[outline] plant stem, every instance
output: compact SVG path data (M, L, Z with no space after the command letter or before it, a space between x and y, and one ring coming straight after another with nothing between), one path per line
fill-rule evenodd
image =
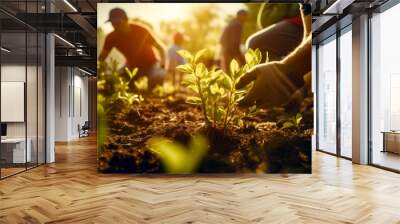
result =
M215 129L217 125L216 122L217 122L216 115L216 108L217 110L216 102L214 102L213 114L214 118L213 117L214 123L214 127Z
M228 96L228 104L226 114L224 120L223 128L223 132L225 133L227 125L228 125L228 121L231 120L227 118L230 117L230 113L232 102L231 103L232 98L234 95L235 89L234 85L236 84L235 80L232 80L233 84L230 90L230 92Z
M197 84L200 100L201 98L202 106L203 113L205 120L207 128L208 127L210 126L210 122L207 115L206 106L204 96L203 96L201 87L199 78L197 78Z
M228 123L232 120L233 116L230 116L230 117L227 122ZM237 108L236 106L232 112L233 115L236 111L236 107Z

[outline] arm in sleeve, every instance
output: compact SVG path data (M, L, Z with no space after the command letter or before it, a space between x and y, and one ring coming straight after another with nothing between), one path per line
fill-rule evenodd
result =
M112 36L110 35L109 34L106 38L105 43L101 52L99 56L99 61L104 61L107 57L114 46L114 44L112 40Z
M161 59L161 63L164 64L165 64L166 60L166 48L163 42L158 38L157 37L150 29L146 28L145 29L147 30L148 34L147 40L157 49L160 55Z
M284 66L284 70L288 73L292 73L301 74L303 75L311 71L311 35L309 35L294 51L285 58L282 62Z

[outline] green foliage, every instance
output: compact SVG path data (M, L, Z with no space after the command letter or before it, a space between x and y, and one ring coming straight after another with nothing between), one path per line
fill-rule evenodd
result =
M299 113L297 113L296 116L291 117L286 120L283 124L282 128L285 129L291 129L300 130L301 128L301 122L303 118L301 114Z
M108 114L112 109L118 109L122 110L125 107L129 107L135 104L139 104L143 101L143 97L139 94L134 92L130 88L129 84L134 78L137 74L138 70L137 68L133 69L134 70L125 69L128 79L122 77L118 70L115 60L109 64L105 62L100 63L98 69L99 73L98 82L98 94L102 100L97 103L105 109L104 113ZM147 82L140 79L134 83L137 88L143 90L147 86ZM121 108L113 108L116 106Z
M198 135L193 137L187 147L177 142L174 142L168 139L159 137L155 137L150 139L147 143L147 147L160 158L167 172L173 174L182 174L195 173L202 159L206 154L208 150L208 145L207 140L202 136Z
M232 60L230 64L230 71L226 73L219 69L208 69L204 63L200 62L202 57L206 54L207 50L202 50L193 55L187 51L182 51L178 52L182 57L186 59L188 63L177 67L177 70L187 75L181 83L193 91L195 95L187 97L186 102L191 104L198 105L202 108L202 110L206 126L210 127L226 129L227 125L232 122L239 125L242 121L243 114L238 109L238 104L240 100L242 100L247 93L248 89L237 90L235 86L241 77L249 70L256 65L260 63L261 59L261 52L258 50L250 50L245 54L246 64L240 67L236 60Z
M98 95L97 118L97 124L98 128L97 135L97 144L98 152L102 152L104 149L104 142L107 135L107 130L108 130L107 126L106 117L105 111L103 106L104 104L104 98L102 95Z

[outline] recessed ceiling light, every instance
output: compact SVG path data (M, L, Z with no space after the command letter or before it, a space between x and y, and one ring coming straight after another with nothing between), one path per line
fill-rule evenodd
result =
M91 73L85 70L78 67L78 71L79 70L84 73L90 76L93 75Z
M67 0L63 0L65 4L67 4L74 12L78 12L78 10Z
M322 14L326 15L331 14L342 14L344 9L353 3L356 0L337 0L332 3Z
M75 45L74 45L70 42L65 39L57 34L54 34L55 38L56 37L63 42L73 48L75 48Z

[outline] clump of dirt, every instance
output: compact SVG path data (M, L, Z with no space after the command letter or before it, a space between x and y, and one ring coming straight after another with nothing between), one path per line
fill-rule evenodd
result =
M99 170L105 172L127 172L140 173L163 172L164 170L159 158L146 149L146 141L155 136L163 136L187 145L192 136L199 133L207 137L209 144L209 149L207 154L203 159L197 172L206 173L251 172L304 172L310 172L311 162L311 132L307 134L290 131L283 131L277 127L275 122L271 122L280 112L274 111L273 115L264 114L248 119L244 128L232 125L224 131L211 128L206 129L200 108L189 104L185 103L186 92L178 92L171 96L163 98L151 96L146 96L144 102L137 106L116 113L108 119L109 130L103 151L99 153ZM291 166L285 166L286 162Z

